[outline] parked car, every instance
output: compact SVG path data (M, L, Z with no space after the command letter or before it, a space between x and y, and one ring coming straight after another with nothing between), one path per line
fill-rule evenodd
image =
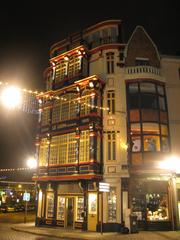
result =
M6 205L1 207L1 211L4 213L10 212L14 212L15 210L14 206L10 205Z

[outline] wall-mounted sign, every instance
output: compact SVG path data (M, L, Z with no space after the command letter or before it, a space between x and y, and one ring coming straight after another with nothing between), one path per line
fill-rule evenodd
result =
M102 192L109 192L110 190L110 184L109 183L99 182L99 191Z

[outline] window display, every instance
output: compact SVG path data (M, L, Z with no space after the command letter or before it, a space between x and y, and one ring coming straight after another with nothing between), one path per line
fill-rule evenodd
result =
M65 214L65 197L58 196L57 212L57 220L64 220Z
M88 213L91 214L97 214L97 194L95 193L89 193L89 200Z
M108 222L116 222L116 203L117 201L116 188L112 187L111 186L110 191L108 194Z
M155 193L151 194L146 194L147 212L147 220L150 221L155 221L168 220L168 203L167 194L160 194Z
M77 221L83 222L81 221L83 221L83 217L82 213L84 212L84 198L82 197L78 197L77 200Z
M47 201L46 214L46 218L53 218L54 212L54 193L47 193Z

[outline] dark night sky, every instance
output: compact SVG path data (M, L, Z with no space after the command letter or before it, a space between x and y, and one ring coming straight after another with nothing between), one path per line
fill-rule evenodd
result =
M43 78L43 71L48 64L49 56L49 49L52 44L64 38L70 33L80 30L98 22L110 19L120 19L123 21L125 37L126 42L136 25L142 25L150 35L162 54L180 55L180 13L179 15L180 4L173 1L137 1L127 1L105 1L82 1L81 3L76 1L67 1L62 5L63 1L37 1L33 3L33 1L8 1L0 9L0 81L7 81L14 84L31 89L44 89ZM1 114L0 129L1 138L0 143L0 167L24 167L27 156L33 154L33 149L35 133L35 124L36 120L34 116L20 112L10 112L0 109Z

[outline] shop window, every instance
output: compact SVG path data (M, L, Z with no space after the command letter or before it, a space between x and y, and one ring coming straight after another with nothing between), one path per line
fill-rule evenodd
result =
M97 194L95 193L89 193L88 206L88 213L94 215L92 214L96 215L97 213Z
M54 212L54 193L52 193L48 192L47 194L46 209L46 218L53 218Z
M82 215L84 211L84 198L82 197L78 197L77 200L77 213L76 220L79 222L83 222L83 215Z
M110 190L110 192L108 194L108 222L116 222L117 205L117 196L116 189L115 187L111 187Z
M58 196L57 209L57 220L61 220L64 221L65 217L65 197Z
M115 91L113 90L111 90L107 92L107 105L109 109L108 112L110 114L115 114Z
M168 214L168 199L167 194L157 193L149 193L151 194L146 194L147 213L147 220L150 221L162 221L167 220L169 219Z
M142 94L141 97L141 108L146 108L144 109L148 108L152 109L157 108L157 97L155 95L147 94Z
M49 145L47 139L48 138L45 138L41 139L41 140L39 148L39 164L40 168L42 166L47 166L48 164L48 151Z
M134 152L140 152L141 150L141 136L132 136L131 139L131 143L132 141L131 146L132 144L131 151Z
M144 151L154 152L159 151L160 151L160 141L159 136L144 136Z
M108 159L109 161L114 160L112 161L116 160L116 137L115 132L109 132L107 135L108 140L107 142L108 146L107 150L108 152L107 156L108 154Z
M114 53L112 52L110 52L106 54L107 69L107 73L109 74L113 74L114 72Z
M142 126L143 134L160 134L159 124L155 123L143 123Z
M41 190L39 191L38 202L38 211L37 216L40 217L41 217L42 209L42 198L43 194Z
M155 85L155 84L147 82L143 82L141 83L140 84L140 91L146 93L155 93L156 90Z

